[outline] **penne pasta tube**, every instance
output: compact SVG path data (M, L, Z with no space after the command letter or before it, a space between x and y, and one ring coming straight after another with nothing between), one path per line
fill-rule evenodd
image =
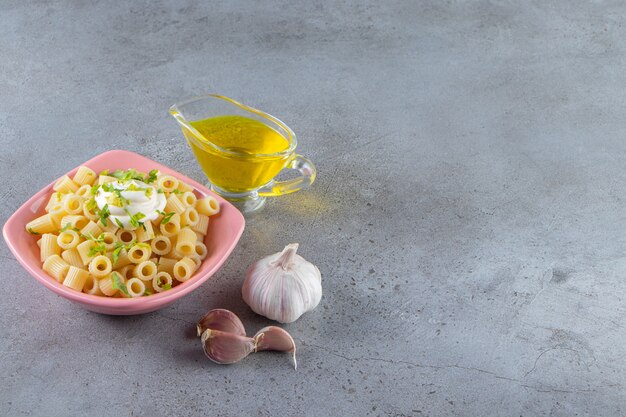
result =
M185 257L175 263L174 268L173 275L176 280L180 282L184 282L191 278L196 269L196 264L192 258Z
M157 186L165 192L169 193L177 189L177 188L179 184L178 180L174 177L170 175L159 175L158 179L157 180Z
M182 228L177 236L177 241L175 247L176 252L183 257L189 257L195 253L196 237L194 231L189 228Z
M179 196L179 200L183 203L185 207L189 208L190 207L194 207L197 201L197 197L195 195L192 191L188 191Z
M168 222L164 224L165 219L161 223L159 227L161 234L170 237L174 236L178 234L180 230L180 215L177 213L175 213L170 217Z
M137 278L130 278L126 283L126 287L130 297L138 297L143 296L146 290L146 286L145 286L144 282Z
M95 222L90 220L87 225L80 230L80 232L83 236L88 237L97 238L104 232L98 226Z
M161 257L157 266L158 273L159 272L166 272L170 275L173 275L174 267L177 262L177 260L172 258L162 257Z
M99 280L92 275L89 275L83 287L83 292L93 295L103 295L103 293L99 286Z
M78 229L82 229L89 223L89 219L84 216L80 215L67 215L62 218L60 224L61 228L66 227L69 223L73 227Z
M110 274L98 280L98 285L101 292L105 295L110 297L116 294L118 290L114 287L112 278L112 274ZM124 280L123 276L119 279Z
M77 268L73 266L69 266L67 274L62 284L77 291L82 291L83 287L85 284L90 274L85 270Z
M59 233L57 239L57 243L60 248L64 250L75 248L80 242L80 237L78 233L73 230L69 229Z
M164 212L169 213L174 212L180 215L185 211L186 207L184 203L180 200L176 194L171 194L166 200L166 204L164 208Z
M73 249L65 250L61 253L61 257L70 265L80 268L84 268L85 264L83 262L81 257L78 252L74 247Z
M202 242L196 241L195 246L195 252L199 257L202 261L203 260L208 256L208 251L206 245Z
M79 186L66 175L62 176L53 186L53 190L63 193L73 193L78 190Z
M199 214L203 214L207 216L211 216L217 214L220 210L220 206L218 201L215 197L211 196L207 196L207 197L197 200L197 203L195 207Z
M140 243L131 247L128 251L128 257L133 264L139 264L149 259L152 253L150 246L144 243Z
M80 166L77 171L73 178L74 183L81 185L86 185L91 186L95 181L98 175L94 171L89 168L85 166Z
M197 224L199 220L199 215L196 209L192 207L188 207L181 215L181 227L188 226L193 226Z
M112 272L112 266L111 261L108 257L103 255L100 255L95 257L90 261L89 266L89 273L97 278L102 278L108 275Z
M145 242L150 240L154 238L155 234L153 228L152 223L148 221L147 221L143 223L143 227L139 227L135 232L136 232L137 240L139 242Z
M143 281L151 281L156 276L157 272L157 265L149 260L139 263L141 264L136 265L133 271L133 275Z
M44 261L42 269L57 280L59 283L63 283L69 269L70 265L65 261L58 255L55 254L50 256Z
M49 257L53 255L61 255L61 249L57 242L57 235L47 233L43 234L40 240L40 259L42 263Z
M45 215L38 217L26 224L26 230L32 234L39 235L47 233L56 232L58 228L50 214L45 214Z
M156 274L152 281L152 287L155 292L162 292L168 289L172 289L173 284L171 275L167 272L161 271Z
M160 256L165 255L171 251L171 244L170 239L166 236L160 235L151 240L151 248L153 253Z

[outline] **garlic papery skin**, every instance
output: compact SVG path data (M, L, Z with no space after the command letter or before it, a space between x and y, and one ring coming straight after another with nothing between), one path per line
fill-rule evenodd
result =
M268 326L258 331L254 337L255 343L255 351L261 351L268 350L285 352L289 352L293 354L294 367L297 371L296 350L296 346L294 340L288 332L281 328L274 326Z
M299 245L294 243L286 246L282 252L263 258L254 264L248 269L242 289L243 298L253 311L270 319L283 323L290 323L298 319L302 314L313 309L319 304L322 295L321 276L319 269L296 253Z
M213 309L208 312L201 318L197 324L197 333L200 337L204 331L208 329L217 330L228 333L236 334L242 336L246 336L245 328L239 317L229 310L223 309Z
M225 332L217 330L207 329L202 333L201 340L204 352L207 357L218 364L230 364L238 362L248 356L251 352L255 351L256 343L253 338Z

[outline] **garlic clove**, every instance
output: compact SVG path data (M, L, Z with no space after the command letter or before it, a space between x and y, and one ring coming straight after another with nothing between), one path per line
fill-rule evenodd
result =
M294 340L288 332L281 328L274 326L268 326L258 331L254 337L256 347L254 351L262 351L266 350L279 351L293 353L294 368L297 369L296 352L296 346Z
M319 303L322 296L321 275L319 269L296 253L299 246L296 242L286 246L282 252L263 258L254 264L248 269L242 289L243 298L253 311L268 318L284 323L289 323L298 319L302 314L315 308Z
M197 332L198 336L202 335L204 331L208 329L217 330L242 336L246 336L245 328L239 317L229 310L223 309L213 309L208 312L201 318L197 324Z
M219 330L207 329L202 333L201 340L205 355L214 362L221 364L230 364L238 362L248 356L251 352L255 351L256 344L255 339L237 334L224 332Z

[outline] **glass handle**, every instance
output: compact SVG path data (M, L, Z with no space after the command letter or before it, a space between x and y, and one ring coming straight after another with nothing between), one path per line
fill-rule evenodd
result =
M307 188L315 181L316 175L316 169L313 163L308 159L302 155L296 154L292 160L284 168L297 171L301 174L296 178L284 181L274 181L262 188L258 190L258 195L263 197L276 196L288 194Z

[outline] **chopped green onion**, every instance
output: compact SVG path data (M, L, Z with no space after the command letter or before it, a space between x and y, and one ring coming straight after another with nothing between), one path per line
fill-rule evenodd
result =
M101 222L104 226L108 226L108 222L107 218L110 216L110 212L107 204L106 203L98 213Z
M146 178L145 182L149 184L155 181L156 181L159 171L155 169L154 169L150 171L147 178Z
M102 254L103 256L106 251L106 246L103 244L99 245L96 245L91 247L88 253L88 256L91 257L95 256L98 253Z
M163 218L160 224L166 224L170 222L172 217L175 213L175 212L166 213L162 212L159 213L165 216Z
M121 291L128 296L130 296L125 283L122 280L120 276L117 272L113 272L111 276L112 278L112 289L116 289Z
M29 233L35 235L40 235L41 233L35 231L31 228L29 226L28 231Z

